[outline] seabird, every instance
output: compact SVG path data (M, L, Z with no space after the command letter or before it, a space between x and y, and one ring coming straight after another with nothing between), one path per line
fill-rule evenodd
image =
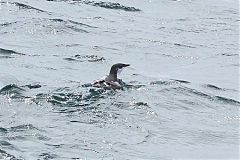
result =
M104 79L96 81L92 84L94 85L92 86L106 89L120 89L123 87L118 83L121 82L121 80L117 78L117 76L122 70L124 68L128 66L130 66L130 64L116 63L118 64L115 64L111 67L109 75Z

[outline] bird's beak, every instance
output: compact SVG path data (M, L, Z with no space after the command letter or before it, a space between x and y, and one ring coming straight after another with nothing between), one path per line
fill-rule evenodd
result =
M131 65L129 64L122 64L121 70L120 67L117 71L118 74L120 74L124 67L127 67Z

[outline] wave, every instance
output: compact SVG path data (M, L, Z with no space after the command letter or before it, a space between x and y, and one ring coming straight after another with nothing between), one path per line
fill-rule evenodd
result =
M1 140L0 141L0 146L3 148L5 148L13 150L18 150L15 146L7 141Z
M31 102L38 104L41 102L47 102L53 105L63 107L61 112L68 112L75 111L78 107L82 107L80 110L84 110L82 108L87 108L94 104L97 104L100 100L113 97L118 92L111 90L106 90L102 88L97 88L93 87L89 82L85 84L79 85L72 88L69 87L59 88L49 93L37 93L36 95L26 96L25 97L24 93L32 89L37 89L43 87L39 84L30 84L22 86L18 86L14 84L7 85L0 89L0 95L6 95L14 99L20 99L25 100L30 98ZM195 100L204 102L207 102L203 99L207 99L209 101L213 101L217 103L233 105L239 105L240 103L239 101L219 95L210 94L201 90L194 89L189 86L190 82L184 80L170 79L172 80L158 81L151 81L148 85L134 84L137 82L134 82L127 84L123 82L124 88L123 90L129 91L133 90L137 90L141 88L152 89L161 85L160 90L163 95L173 95L177 96L176 101L180 101L187 104L195 104ZM220 90L224 91L223 89L214 85L206 84L205 87L216 90ZM149 104L141 101L136 103L133 105L140 106L148 106ZM185 101L186 96L191 98ZM69 109L73 107L77 107L74 109Z
M181 84L189 84L190 82L185 80L171 79L169 80L164 80L152 81L151 80L150 85L166 85Z
M5 27L7 27L14 24L18 23L18 21L14 21L16 22L8 22L0 24L0 26Z
M12 132L16 132L28 130L39 130L39 129L31 124L23 124L25 125L20 125L12 127L11 126L8 130Z
M0 133L7 133L8 131L6 128L0 127Z
M97 28L97 27L82 23L71 20L64 20L59 18L56 18L52 19L45 19L45 21L49 21L51 22L49 23L54 22L53 24L50 24L56 27L53 27L59 32L63 29L59 26L59 28L58 30L58 26L56 26L55 25L58 23L62 25L67 29L69 29L76 32L87 33L88 33L90 32L82 28L78 28L80 27L89 28ZM64 32L64 27L63 30Z
M132 12L138 12L142 10L139 9L134 7L130 7L122 5L118 3L106 2L101 2L87 1L83 1L83 3L91 5L98 7L100 7L110 9L114 9L127 11Z
M217 86L211 84L202 85L204 86L204 87L215 90L223 90L223 89Z
M70 19L66 20L58 18L30 18L32 19L27 19L19 21L3 23L4 24L0 24L0 27L2 27L1 33L10 33L21 32L23 31L28 33L31 31L27 30L26 29L26 28L33 27L36 29L32 31L31 32L31 33L42 34L48 34L46 33L55 34L65 33L72 34L73 32L82 33L87 33L91 32L89 30L95 29L98 27L93 26L83 23L71 20ZM12 26L9 28L10 24ZM1 52L4 52L4 48L3 51Z
M176 46L189 48L198 48L193 46L177 43L173 43L175 47Z
M196 96L200 98L207 99L210 101L214 101L218 103L219 103L223 104L221 103L232 105L239 105L240 103L239 101L231 99L232 98L229 98L221 96L213 95L209 93L199 91L195 89L190 88L183 86L176 86L178 87L173 87L161 90L163 91L170 92L174 92L175 94L178 93L184 95L193 97Z
M48 159L56 159L59 157L55 154L51 153L42 153L39 155L42 159L46 160L45 159L47 160Z
M10 84L8 85L7 85L0 89L0 95L6 95L12 98L22 98L23 96L22 97L22 92L25 91L24 89L14 84Z
M18 52L17 52L13 50L8 49L0 48L0 58L14 58L14 56L20 56L25 55L25 54Z
M34 89L41 88L43 86L39 84L29 84L24 86L28 87L30 89Z
M21 160L17 158L13 155L12 155L1 149L0 150L0 158L3 159L16 160Z
M229 104L240 105L240 102L236 100L233 99L220 96L215 96L215 99L218 101L220 101L224 103Z
M234 56L238 57L240 55L237 53L223 53L219 55L230 57L228 56Z
M11 3L21 8L28 9L36 10L37 11L42 12L46 12L46 11L33 7L32 6L21 3L17 2L13 2Z
M81 91L75 92L71 92L71 88L69 91L69 88L60 88L48 95L47 102L51 103L51 104L60 106L65 107L71 107L88 106L92 104L100 99L104 98L108 95L110 95L115 92L109 90L105 90L101 88L95 88L91 86L89 86L81 85L83 86Z
M42 97L46 94L37 94L36 96L34 95L31 97L24 95L28 90L37 89L42 87L42 85L38 84L31 84L20 86L19 86L15 84L10 84L6 85L1 88L0 89L0 95L7 96L8 98L20 100L31 99L35 102L38 103L36 100L44 99Z
M53 18L55 19L48 19L55 22L68 23L70 23L83 26L91 28L97 28L97 27L86 24L79 22L78 22L71 20L65 20L57 18Z
M138 12L142 10L139 9L134 7L130 7L119 4L121 3L105 2L101 1L99 2L84 0L75 0L71 1L63 0L46 0L49 1L61 1L70 2L75 4L76 3L80 3L93 6L98 7L100 7L108 9L121 10L131 12Z
M101 62L107 60L103 57L100 57L96 55L80 55L78 54L72 57L64 58L64 60L71 61L75 61L84 62L88 61L89 62Z
M14 5L20 8L25 9L36 10L34 11L42 12L51 13L37 8L35 7L33 7L29 5L23 3L17 2L8 2L10 1L6 2L1 2L0 0L0 3L5 4L5 3L9 5L9 4Z

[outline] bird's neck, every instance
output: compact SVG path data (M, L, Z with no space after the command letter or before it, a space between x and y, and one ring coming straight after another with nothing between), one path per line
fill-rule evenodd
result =
M105 80L108 81L117 81L117 74L112 74L110 73Z
M113 67L112 67L108 76L109 81L117 81L117 69Z

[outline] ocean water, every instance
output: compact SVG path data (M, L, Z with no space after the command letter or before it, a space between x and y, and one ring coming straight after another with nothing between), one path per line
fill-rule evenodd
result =
M119 160L136 159L141 160L224 159L239 159L239 104L239 5L237 0L133 0L129 1L123 0L96 1L88 0L0 0L0 159L47 160L51 159L62 160L74 159L93 160ZM107 74L111 66L119 62L128 63L132 65L124 69L120 77L126 84L123 90L112 91L95 88L89 84Z

